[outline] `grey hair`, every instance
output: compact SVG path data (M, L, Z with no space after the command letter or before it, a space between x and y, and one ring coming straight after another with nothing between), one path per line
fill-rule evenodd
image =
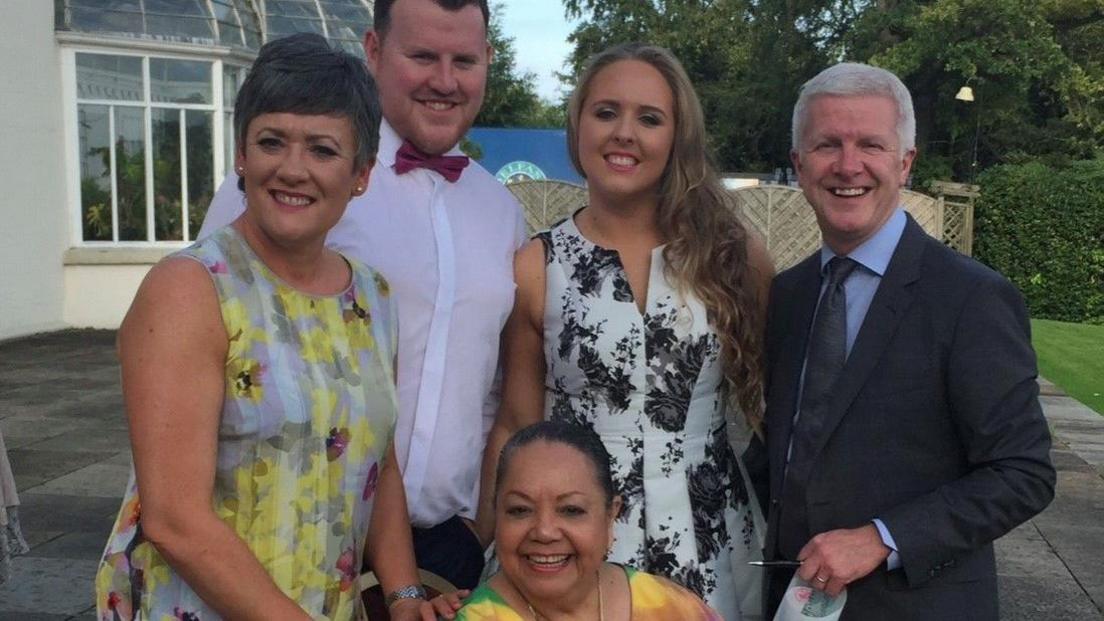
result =
M818 96L881 96L891 99L896 105L898 114L896 128L901 149L906 152L915 148L916 125L912 99L909 90L896 75L884 69L861 63L846 62L834 65L822 71L803 85L793 111L792 124L792 149L798 150L807 120L809 101Z

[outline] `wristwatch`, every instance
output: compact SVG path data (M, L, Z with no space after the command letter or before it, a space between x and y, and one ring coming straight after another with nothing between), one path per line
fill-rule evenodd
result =
M386 606L389 607L399 600L408 599L426 599L427 594L425 589L421 585L411 584L402 587L392 592L386 596L385 601Z

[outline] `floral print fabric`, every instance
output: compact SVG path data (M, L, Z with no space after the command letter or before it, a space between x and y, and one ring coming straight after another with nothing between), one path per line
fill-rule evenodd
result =
M395 310L385 281L370 269L350 260L353 276L349 288L335 296L313 296L296 291L267 269L233 227L226 227L178 254L204 264L215 285L230 345L225 365L225 398L219 426L213 510L246 543L280 589L316 619L364 618L357 580L381 462L392 439L396 418L393 363L397 339ZM133 474L96 578L97 604L99 619L201 619L205 621L219 618L171 568L142 534L141 504Z
M748 567L746 561L761 558L761 518L749 502L749 486L728 440L720 345L707 320L705 307L694 297L680 295L665 276L662 248L653 250L644 314L640 313L617 252L594 245L580 234L571 217L539 236L544 241L547 257L544 339L547 366L545 417L590 427L599 434L612 457L614 481L625 505L615 524L614 545L609 559L669 578L697 594L729 621L760 614L761 569Z
M631 614L632 621L723 621L722 617L705 605L698 596L666 579L624 567L628 581L632 603ZM474 591L457 614L457 621L529 621L511 608L500 595L485 583Z

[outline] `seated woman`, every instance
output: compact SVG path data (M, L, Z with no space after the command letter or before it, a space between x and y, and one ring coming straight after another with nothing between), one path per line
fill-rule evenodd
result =
M614 493L609 453L595 433L583 427L566 423L541 421L516 433L506 444L499 459L493 500L496 517L494 534L501 571L473 593L456 617L463 621L581 618L614 621L714 621L722 618L693 593L667 579L604 561L612 542L613 524L622 502Z
M246 197L246 211L237 221L155 265L141 286L118 334L124 396L135 464L126 496L95 580L99 619L364 619L357 578L366 553L385 587L399 598L390 611L395 619L434 619L429 603L410 597L417 582L404 494L392 447L396 416L394 377L397 315L385 281L369 268L323 247L324 238L352 197L364 191L377 149L380 114L375 86L361 59L333 49L318 35L296 35L265 44L238 95L235 108L236 166Z

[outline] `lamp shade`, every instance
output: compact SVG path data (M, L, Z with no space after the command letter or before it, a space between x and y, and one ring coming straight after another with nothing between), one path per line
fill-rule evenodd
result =
M962 86L955 95L955 99L960 101L973 102L975 99L973 91L970 86Z

